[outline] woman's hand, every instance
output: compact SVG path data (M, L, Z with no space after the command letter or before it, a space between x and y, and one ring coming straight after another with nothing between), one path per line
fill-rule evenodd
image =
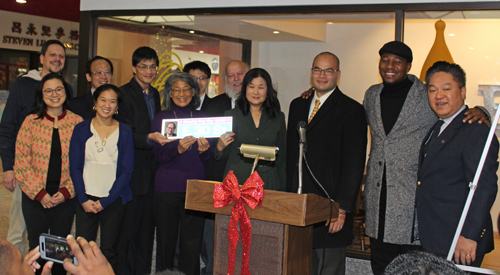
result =
M103 209L104 211L104 209L100 203L99 199L97 202L96 200L93 204L93 206L96 211L96 213L101 212Z
M230 144L234 141L234 137L235 133L233 132L227 132L220 136L217 146L217 151L221 152Z
M45 209L48 209L54 207L55 205L54 206L52 202L52 198L48 193L46 194L45 195L40 202Z
M53 205L54 206L55 206L65 201L65 198L63 194L59 192L57 192L57 193L53 195L51 200Z
M188 150L197 140L197 139L191 136L189 136L180 140L179 143L178 148L179 154L182 154Z
M204 152L210 148L210 144L207 139L202 137L203 138L198 138L197 143L198 141L198 151L200 154Z
M97 214L98 212L94 207L94 202L90 200L87 200L86 202L82 204L82 206L85 212L90 213L92 213Z

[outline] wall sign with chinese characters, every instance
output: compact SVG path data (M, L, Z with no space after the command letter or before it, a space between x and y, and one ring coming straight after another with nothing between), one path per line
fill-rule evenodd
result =
M30 15L4 11L0 10L0 14L3 24L0 24L1 48L34 51L39 52L41 47L47 40L56 39L60 40L66 47L68 55L77 55L79 46L79 23Z

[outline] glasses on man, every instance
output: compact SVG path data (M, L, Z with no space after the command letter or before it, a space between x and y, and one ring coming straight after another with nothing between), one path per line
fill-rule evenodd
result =
M190 94L192 92L192 88L186 88L182 89L172 89L172 94L177 95L182 94L180 93L186 94Z
M331 68L325 69L324 70L320 68L316 67L315 66L312 70L312 73L315 75L319 75L323 72L324 72L326 76L332 76L334 73L339 71L338 69L336 70Z
M192 77L198 81L204 81L208 80L208 77L203 77L205 76L198 77L194 76Z
M96 71L92 73L94 75L99 77L104 76L108 76L112 73L108 70L104 70L106 71Z
M144 64L140 65L135 66L140 70L143 71L151 70L152 71L157 71L158 67L156 65L152 65L148 66Z
M48 96L52 95L55 92L56 95L60 95L65 91L64 87L57 87L56 89L52 89L48 88L44 90L43 91L44 94Z

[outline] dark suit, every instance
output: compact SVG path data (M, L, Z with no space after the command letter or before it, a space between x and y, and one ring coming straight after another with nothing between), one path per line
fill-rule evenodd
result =
M339 203L341 208L347 211L347 216L342 230L337 233L328 235L328 240L325 244L325 238L329 229L324 222L317 224L314 229L313 248L321 248L346 247L352 243L353 219L358 191L362 180L365 164L367 136L367 126L364 108L357 102L343 94L337 87L323 104L310 123L307 128L307 160L314 175L324 187L332 199ZM287 136L287 192L297 192L298 186L298 171L297 167L299 151L299 138L296 128L299 121L308 121L310 107L313 96L306 99L300 97L293 100L290 106ZM303 172L303 193L313 193L325 196L316 185L304 163Z
M464 113L469 108L465 108L430 144L425 158L421 149L416 196L416 204L419 234L422 246L427 250L443 255L447 255L450 247L469 192L468 184L473 181L476 171L489 131L489 126L475 122L471 124L461 122L465 117ZM476 254L480 256L491 251L493 247L493 229L490 211L497 193L497 175L499 143L495 135L491 144L471 206L462 231L460 235L477 242ZM423 146L428 139L430 132L424 140Z
M202 111L208 114L208 111L210 107L209 107L213 99L211 98L206 94L205 93L205 97L202 104L201 103L201 107L200 111Z
M117 117L118 120L127 124L131 127L135 146L134 157L134 169L130 185L134 199L127 206L127 212L122 233L119 246L120 260L119 264L120 268L125 268L117 274L146 274L150 270L154 235L153 202L154 175L156 171L157 164L152 151L152 145L148 143L148 137L151 127L151 120L142 88L134 77L130 82L120 87L122 94L122 99ZM161 111L159 94L156 89L150 86L149 93L153 93L155 109L154 113Z
M90 90L89 92L83 95L70 99L68 103L69 105L69 110L79 115L84 119L89 119L95 117L95 112L93 109L94 105L92 92Z

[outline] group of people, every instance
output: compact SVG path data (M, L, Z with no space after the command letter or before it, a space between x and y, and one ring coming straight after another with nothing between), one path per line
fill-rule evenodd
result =
M92 89L84 95L71 99L71 88L60 75L65 59L65 47L57 40L49 40L43 45L40 57L41 71L31 71L12 84L0 126L0 155L2 159L4 184L13 194L8 240L24 251L24 227L27 231L30 249L36 249L40 233L68 236L76 213L76 235L89 240L96 240L99 226L101 231L101 249L116 274L150 274L155 227L157 244L156 271L177 269L186 274L200 274L200 253L205 265L203 274L213 273L214 219L206 214L184 209L187 179L204 179L222 181L231 170L242 185L250 175L254 160L244 158L238 151L242 143L279 147L275 162L260 161L255 169L263 180L265 189L297 193L298 181L299 136L295 125L306 122L308 169L303 169L303 192L329 197L339 203L338 218L313 226L312 274L345 274L346 247L351 244L356 203L366 164L367 127L370 126L371 148L365 184L366 233L370 238L373 273L382 275L386 266L399 255L414 250L426 250L445 257L450 246L488 131L488 115L480 108L468 109L465 105L465 72L456 64L438 62L427 71L426 85L409 73L413 57L410 47L401 42L389 42L380 49L379 71L383 82L367 89L363 105L341 92L337 85L341 75L339 58L331 52L320 53L313 59L311 71L311 89L291 102L287 126L270 74L262 68L249 69L242 61L232 60L224 68L225 94L210 99L206 93L211 73L209 66L199 60L189 63L166 80L163 100L151 84L157 73L159 61L156 51L148 47L139 47L132 55L133 78L120 88L112 85L113 66L110 60L98 55L88 62L86 76ZM489 212L497 193L498 143L495 137L491 145L471 208L455 250L455 263L479 266L484 255L493 249L493 230ZM174 139L176 124L168 123L165 135L161 134L163 119L232 116L233 129L216 139L187 137ZM63 265L54 265L52 274L66 274Z

